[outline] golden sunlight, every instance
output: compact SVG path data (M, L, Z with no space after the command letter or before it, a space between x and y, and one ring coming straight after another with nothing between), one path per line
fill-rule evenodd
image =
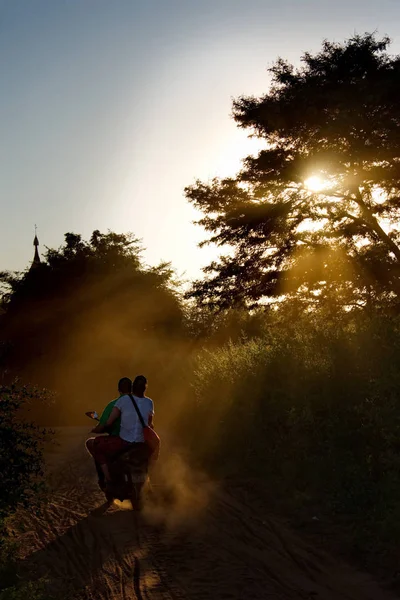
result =
M321 177L317 176L312 176L307 179L304 181L305 186L309 191L316 192L322 191L323 189L327 187L328 183L328 182L322 179Z
M385 202L388 198L387 194L385 190L378 186L375 186L371 192L371 197L373 201L377 204L381 204Z

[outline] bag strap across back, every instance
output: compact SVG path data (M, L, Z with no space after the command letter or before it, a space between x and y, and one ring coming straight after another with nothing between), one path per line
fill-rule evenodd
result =
M132 394L128 394L131 400L136 411L141 424L144 430L145 427L146 429L146 425L145 423L142 415L141 414L137 404Z

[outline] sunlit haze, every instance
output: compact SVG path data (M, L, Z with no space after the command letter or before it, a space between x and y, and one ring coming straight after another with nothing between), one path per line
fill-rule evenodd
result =
M306 178L305 184L306 188L313 192L319 192L323 190L327 186L327 182L322 179L321 177L317 176L312 176L307 179Z
M365 0L313 1L226 0L137 2L133 0L68 0L0 0L0 63L2 90L0 101L1 146L0 163L1 224L0 269L24 269L33 256L32 241L36 222L42 251L44 246L59 247L67 230L89 236L94 229L134 232L143 242L147 264L170 260L181 276L195 277L215 253L214 249L196 247L206 234L191 223L197 216L184 198L183 189L197 179L233 174L240 166L240 159L260 147L258 141L246 138L246 132L237 129L231 117L232 98L242 95L260 95L268 89L269 78L266 69L279 55L295 63L304 50L316 51L324 38L340 41L356 32L375 31L393 37L392 52L400 52L400 3L390 0L372 3ZM322 181L311 177L306 184L314 191Z

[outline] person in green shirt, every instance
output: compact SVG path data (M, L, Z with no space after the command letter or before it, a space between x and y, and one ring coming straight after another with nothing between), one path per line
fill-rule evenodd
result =
M119 396L107 404L100 417L98 425L92 429L91 433L99 434L102 433L108 433L109 435L118 437L120 433L121 418L118 418L109 428L105 427L115 404L120 397L131 392L132 386L132 381L130 378L124 377L119 382L118 388ZM99 464L95 460L95 465L98 476L98 482L99 486L103 491L105 484L105 479L104 474ZM89 438L86 442L86 447L90 454L94 455L92 451L96 438L93 438Z
M99 423L92 431L92 433L102 433L107 432L111 435L115 436L119 436L120 431L121 419L117 419L110 427L108 430L105 426L110 416L112 410L117 400L124 394L120 394L119 397L109 402L103 411L101 417L100 415Z

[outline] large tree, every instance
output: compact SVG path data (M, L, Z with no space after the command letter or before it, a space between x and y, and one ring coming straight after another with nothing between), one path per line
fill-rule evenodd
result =
M270 70L271 83L268 93L261 98L241 97L234 102L233 115L238 125L265 141L265 149L243 161L243 168L237 177L204 183L198 181L186 189L187 198L205 215L200 222L211 235L210 241L231 251L206 268L207 279L195 283L191 295L204 302L221 307L236 305L252 306L265 302L266 298L295 295L311 304L326 299L348 306L363 305L369 301L398 303L400 294L400 228L400 57L388 54L389 40L367 34L353 37L344 44L324 42L321 51L315 55L305 53L298 68L279 58Z
M167 263L150 269L141 262L139 244L133 235L94 231L88 242L77 234L67 233L62 248L48 250L41 264L23 274L0 273L0 281L6 289L4 305L5 311L0 317L0 370L7 370L9 379L16 374L58 392L62 398L53 405L52 423L56 422L54 415L62 420L68 417L83 415L84 406L101 408L107 397L112 397L118 378L143 372L150 377L153 391L157 397L157 389L164 390L166 373L170 371L175 349L182 343L184 315L179 296L173 281L173 272Z

